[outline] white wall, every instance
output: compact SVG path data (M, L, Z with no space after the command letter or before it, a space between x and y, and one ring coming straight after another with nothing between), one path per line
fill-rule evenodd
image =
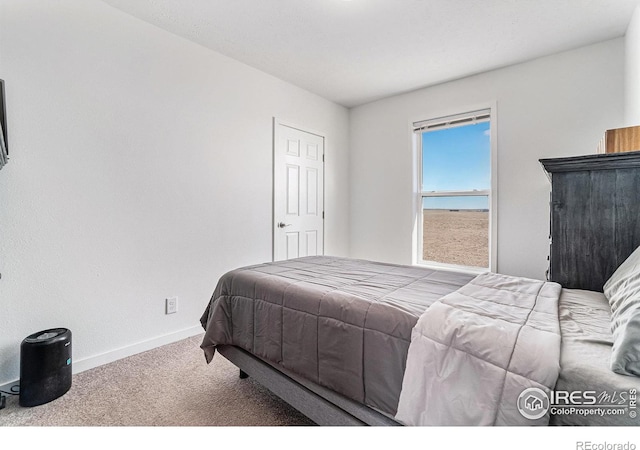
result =
M412 178L414 168L409 127L411 121L464 112L493 101L497 102L498 158L498 271L514 275L543 278L547 266L549 221L549 183L538 161L542 158L595 153L598 142L606 129L620 126L623 121L624 38L614 40L378 101L351 110L351 256L400 263L412 263L412 232L414 228Z
M349 246L348 111L344 108L242 64L170 34L94 0L3 0L0 6L0 76L6 83L10 161L0 175L0 384L18 378L20 341L29 334L50 327L67 327L73 331L74 369L81 369L199 331L199 319L220 275L236 266L271 260L272 116L326 133L326 253L346 256ZM179 313L164 315L164 298L179 296Z
M625 83L625 121L627 126L633 126L640 125L640 6L636 7L625 37L625 52L626 60Z

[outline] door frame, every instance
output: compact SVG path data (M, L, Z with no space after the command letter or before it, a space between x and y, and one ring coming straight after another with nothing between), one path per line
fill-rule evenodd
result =
M272 180L272 209L272 261L275 261L275 237L276 229L275 198L276 194L275 189L275 174L276 154L279 135L279 126L284 126L298 130L307 133L315 135L323 139L323 159L322 163L323 171L322 207L323 217L323 229L322 256L324 254L326 235L325 229L326 221L325 199L326 191L326 160L327 140L326 133L300 126L291 122L283 120L273 116L272 125L272 168L271 172Z

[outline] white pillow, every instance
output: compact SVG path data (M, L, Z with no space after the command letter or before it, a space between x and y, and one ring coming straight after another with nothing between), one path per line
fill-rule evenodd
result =
M640 247L638 247L618 268L604 286L604 294L608 300L612 311L611 324L614 340L611 359L611 371L625 375L640 376Z

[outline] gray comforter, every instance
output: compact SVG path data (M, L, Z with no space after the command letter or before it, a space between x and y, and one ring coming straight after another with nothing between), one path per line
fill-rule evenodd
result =
M396 418L408 425L547 425L549 420L549 396L558 378L561 339L558 316L558 304L561 288L559 284L486 272L477 277L465 286L434 303L420 318L413 331L398 411Z
M206 332L201 346L209 363L212 359L217 345L228 344L240 347L265 360L281 366L314 382L334 390L352 399L392 415L396 414L412 330L419 317L431 304L469 282L473 275L333 257L308 257L292 260L251 266L229 272L221 278L201 319Z

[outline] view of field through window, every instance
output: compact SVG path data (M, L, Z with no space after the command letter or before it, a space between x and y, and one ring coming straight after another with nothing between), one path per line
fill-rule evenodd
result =
M425 132L422 135L423 168L422 181L423 199L422 248L424 260L442 263L485 268L489 267L489 216L490 158L489 121Z
M487 210L479 210L457 209L453 210L443 209L423 209L423 260L474 267L489 267L489 257L488 248L489 214Z

